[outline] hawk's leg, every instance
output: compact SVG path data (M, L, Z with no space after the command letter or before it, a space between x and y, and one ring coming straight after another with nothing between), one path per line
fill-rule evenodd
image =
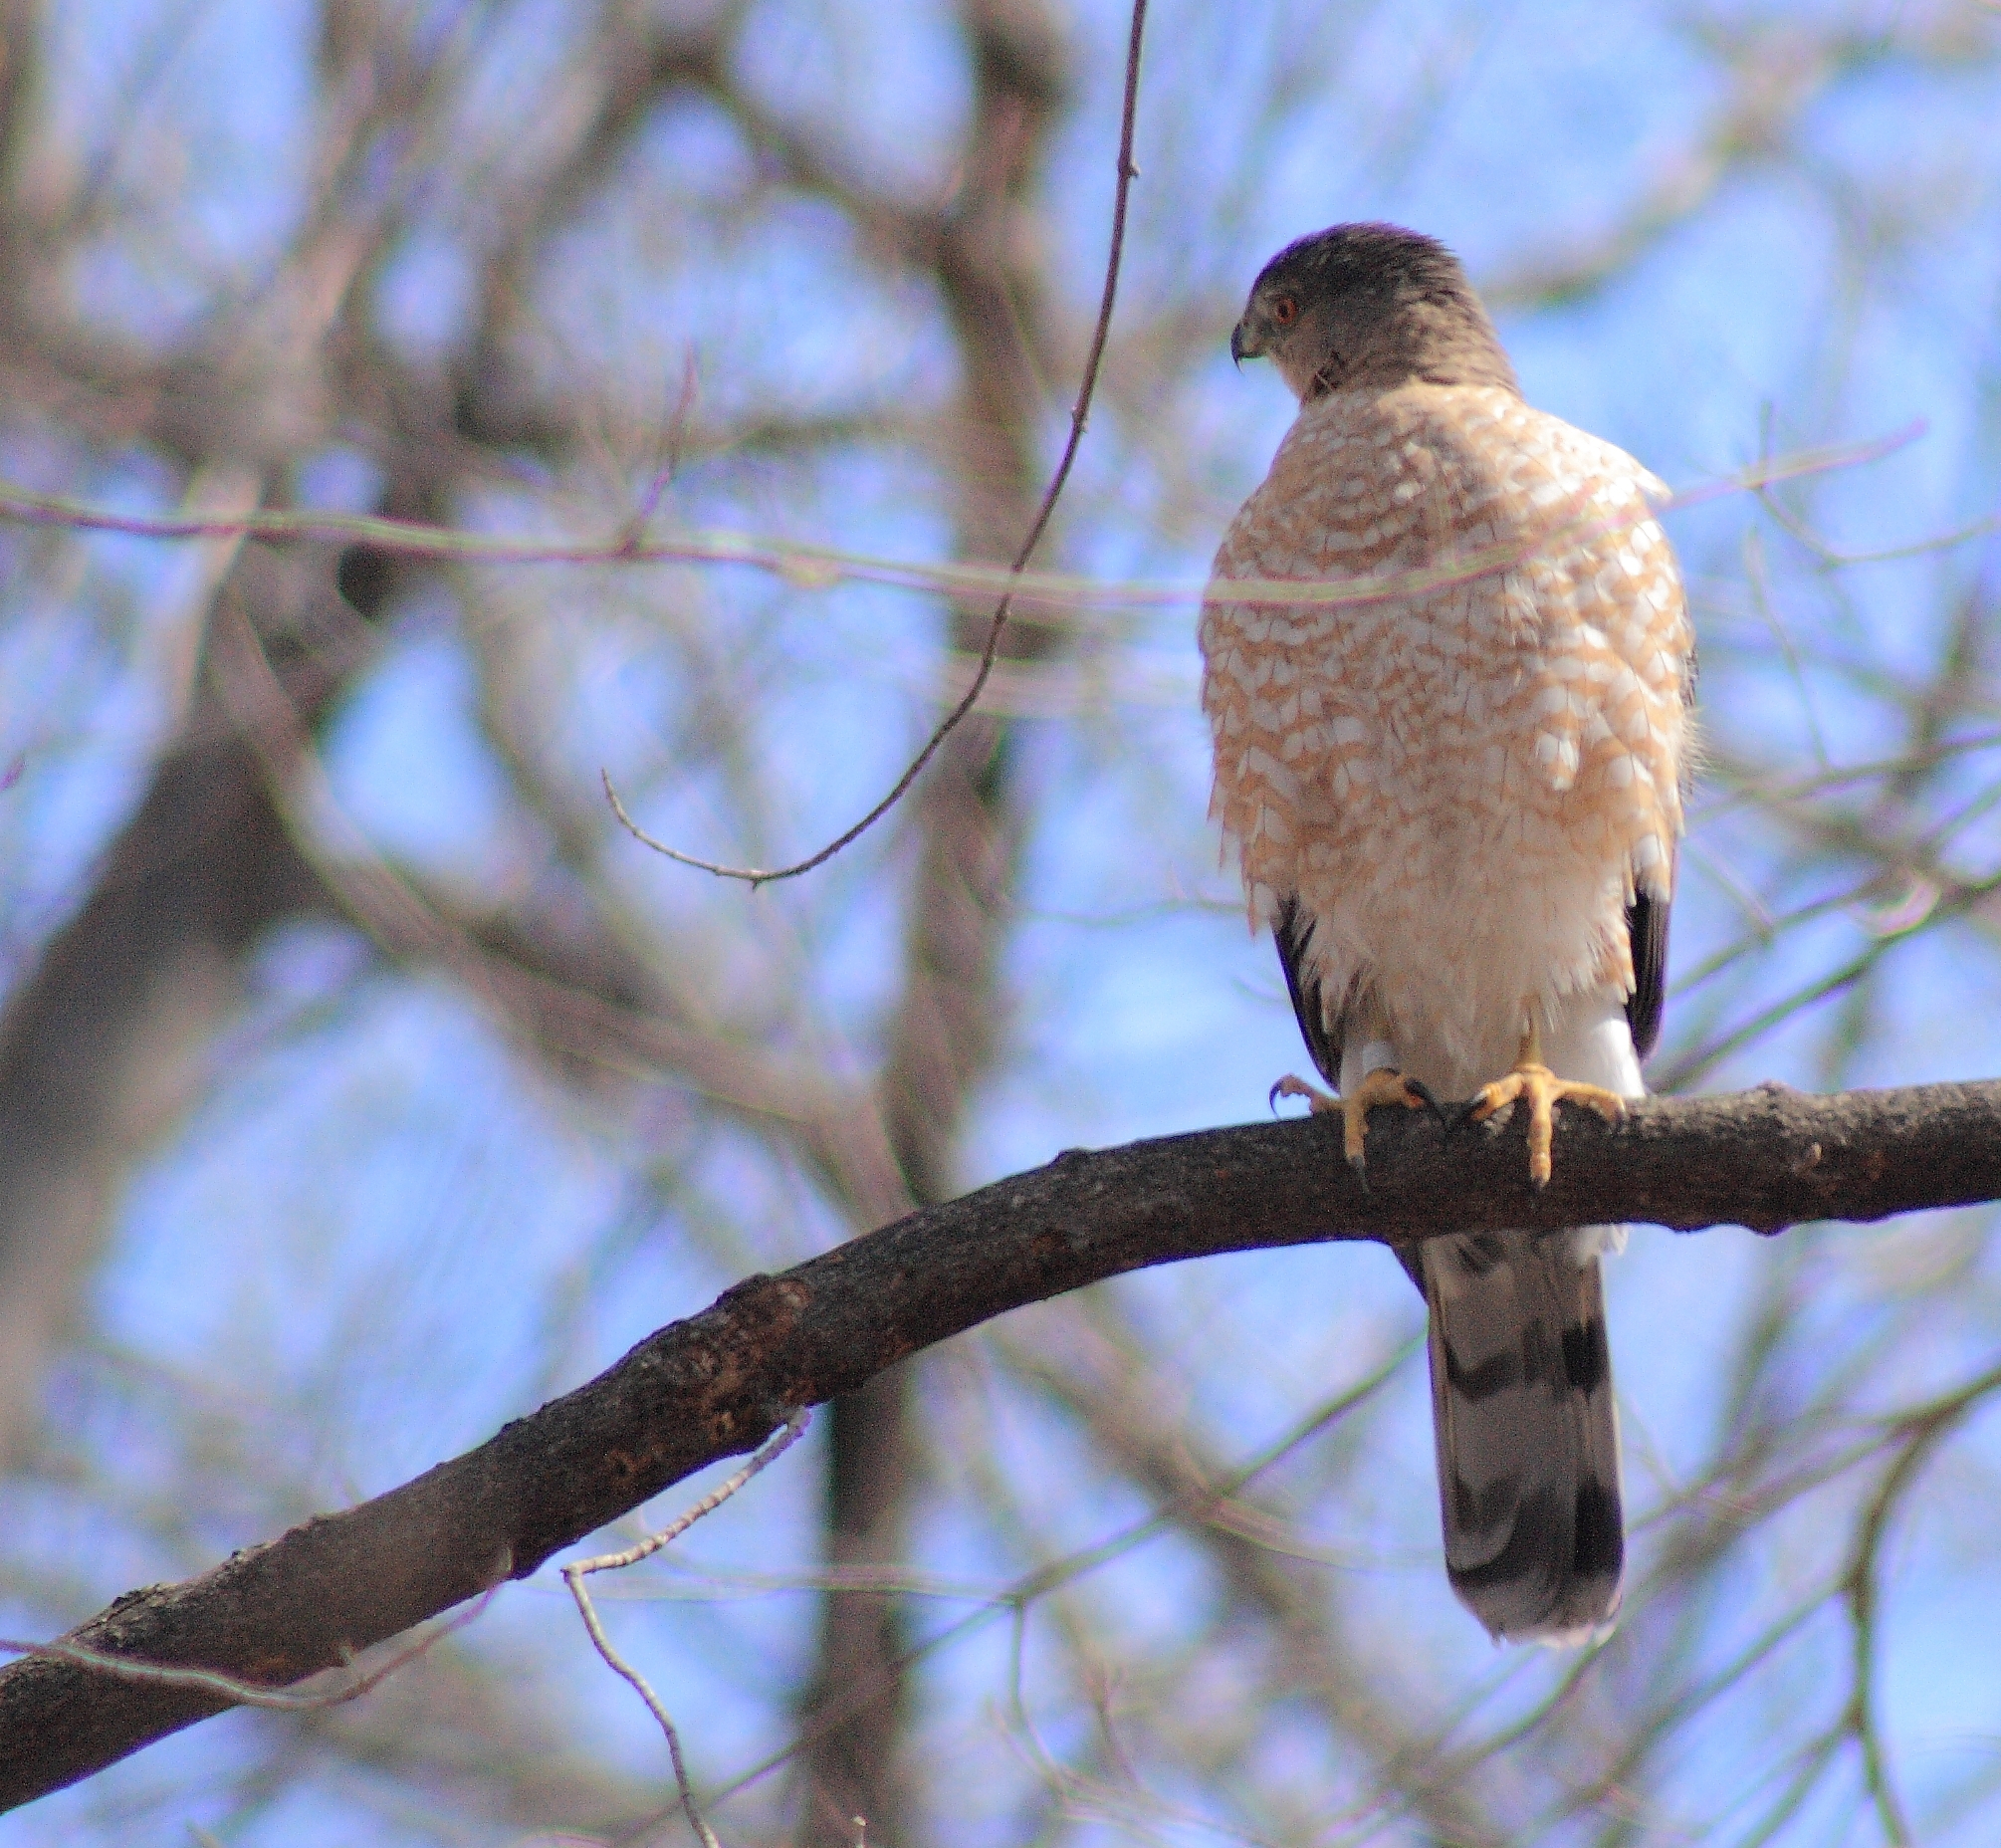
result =
M1526 1024L1515 1065L1508 1074L1483 1086L1470 1103L1469 1120L1480 1121L1525 1097L1529 1105L1529 1173L1532 1186L1539 1188L1547 1184L1552 1171L1552 1147L1555 1103L1566 1100L1586 1105L1598 1111L1608 1122L1619 1122L1626 1113L1626 1101L1619 1094L1598 1085L1559 1078L1545 1064L1540 1042L1538 1002L1532 998L1524 1003Z
M1439 1105L1427 1087L1388 1066L1369 1071L1353 1088L1338 1095L1327 1093L1289 1073L1274 1084L1270 1094L1273 1101L1280 1096L1306 1097L1313 1113L1340 1113L1344 1126L1344 1152L1348 1164L1360 1174L1366 1167L1367 1111L1374 1106L1390 1104L1439 1112Z

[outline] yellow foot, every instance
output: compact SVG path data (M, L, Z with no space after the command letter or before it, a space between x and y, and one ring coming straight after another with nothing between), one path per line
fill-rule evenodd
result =
M1334 1096L1290 1074L1277 1081L1270 1092L1273 1102L1280 1096L1306 1097L1313 1113L1340 1113L1344 1124L1344 1154L1349 1165L1359 1172L1366 1168L1367 1111L1374 1106L1390 1104L1437 1110L1439 1106L1426 1088L1391 1068L1382 1066L1366 1074L1354 1091Z
M1539 1188L1547 1184L1552 1171L1552 1146L1555 1103L1566 1100L1586 1105L1598 1111L1608 1122L1619 1122L1627 1112L1624 1097L1597 1085L1558 1078L1537 1058L1525 1054L1507 1075L1483 1086L1473 1099L1469 1119L1478 1122L1526 1096L1529 1104L1529 1174L1532 1185Z

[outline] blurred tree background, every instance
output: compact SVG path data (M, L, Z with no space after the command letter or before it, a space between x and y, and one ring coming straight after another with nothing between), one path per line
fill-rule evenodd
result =
M768 865L817 846L881 794L969 676L992 603L752 568L493 566L314 543L166 542L46 525L0 528L0 1630L37 1637L457 1452L726 1286L1063 1148L1245 1118L1302 1058L1268 943L1251 940L1211 829L1192 622L1208 554L1292 414L1277 378L1226 363L1246 284L1279 243L1340 218L1392 217L1452 242L1497 312L1529 396L1697 490L1772 458L1923 429L1883 459L1698 499L1671 517L1702 636L1706 769L1683 861L1661 1087L1914 1081L2001 1071L2001 15L1979 2L1155 1L1143 78L1132 240L1090 435L1042 555L1081 594L1019 612L984 706L885 824L808 879L755 891L665 863L622 833L598 790L606 769L646 828L692 851ZM885 1376L685 1541L598 1592L614 1636L662 1690L725 1843L1991 1843L2001 1829L2000 1255L1984 1210L1783 1238L1640 1236L1608 1276L1635 1541L1620 1632L1590 1655L1492 1650L1445 1585L1416 1298L1386 1253L1348 1245L1182 1266L1020 1313ZM1011 557L1058 451L1102 285L1128 14L1111 0L6 0L0 7L0 476L128 514L362 511L558 544L711 528L915 563ZM682 1840L660 1737L546 1571L364 1701L304 1719L231 1714L0 1823L0 1843L448 1843ZM1135 578L1189 588L1151 605L1088 591Z

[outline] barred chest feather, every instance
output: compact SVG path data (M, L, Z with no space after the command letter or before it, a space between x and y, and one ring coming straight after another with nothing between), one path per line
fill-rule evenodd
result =
M1307 404L1220 548L1200 632L1217 767L1212 808L1239 857L1255 926L1269 923L1282 896L1295 893L1315 923L1310 953L1328 998L1371 995L1412 1073L1458 1096L1513 1056L1523 997L1541 996L1554 1022L1570 996L1632 982L1623 914L1636 889L1667 900L1677 833L1692 640L1669 548L1648 506L1664 487L1624 453L1493 387L1409 385L1387 392L1334 393Z

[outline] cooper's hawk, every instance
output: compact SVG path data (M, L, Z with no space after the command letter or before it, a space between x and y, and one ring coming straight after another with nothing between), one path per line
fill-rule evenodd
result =
M1621 451L1525 404L1488 317L1449 251L1409 230L1338 225L1287 247L1259 275L1230 343L1233 357L1269 355L1302 403L1266 477L1223 538L1200 630L1216 769L1213 808L1239 856L1254 927L1270 927L1313 1063L1340 1092L1350 1160L1360 1164L1370 1104L1478 1096L1477 1114L1520 1099L1531 1112L1531 1175L1548 1178L1550 1104L1567 1095L1615 1116L1644 1089L1638 1061L1658 1035L1692 677L1692 637L1673 556L1648 505L1665 487ZM1618 1607L1623 1551L1617 1435L1598 1255L1623 1243L1624 1228L1588 1228L1547 1239L1515 1234L1438 1239L1398 1254L1426 1296L1444 1540L1452 1587L1496 1637L1576 1640L1607 1624Z

